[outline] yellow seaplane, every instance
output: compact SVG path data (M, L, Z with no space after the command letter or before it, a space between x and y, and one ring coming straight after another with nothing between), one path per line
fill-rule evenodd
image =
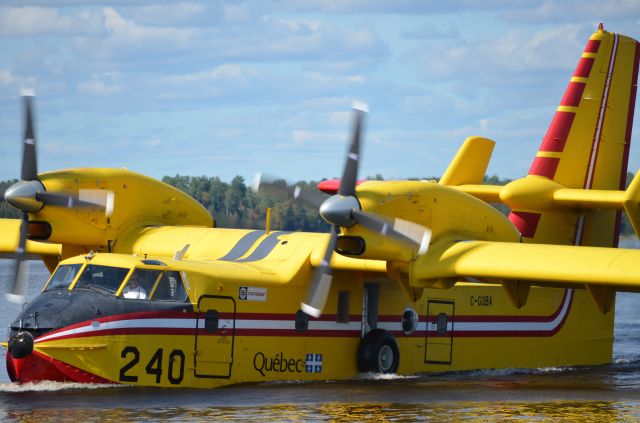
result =
M329 234L278 231L265 224L265 230L217 229L208 211L184 193L156 180L122 169L84 168L38 173L31 96L24 97L26 114L21 180L3 192L4 200L23 212L22 219L0 219L0 253L15 257L15 281L9 297L20 302L25 294L25 259L40 257L52 273L39 294L23 308L8 330L7 371L12 380L21 383L48 380L152 386L210 388L228 384L280 380L312 381L353 378L361 372L410 374L493 368L523 368L611 363L616 291L640 291L640 250L617 249L622 210L627 213L637 235L640 230L640 175L625 189L640 53L639 42L600 28L590 37L527 176L503 186L482 185L495 142L481 137L468 137L439 181L361 181L357 179L364 106L355 111L355 127L341 180L322 182L316 195L293 187L291 195L316 207L332 228ZM489 203L503 203L512 210L507 218ZM276 182L263 181L261 187L276 188Z

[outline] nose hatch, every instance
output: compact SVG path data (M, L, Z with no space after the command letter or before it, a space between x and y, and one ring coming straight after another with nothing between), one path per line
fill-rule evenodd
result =
M21 359L26 357L31 354L33 350L34 340L33 336L30 332L26 331L21 331L9 339L8 345L8 349L12 356L17 359Z

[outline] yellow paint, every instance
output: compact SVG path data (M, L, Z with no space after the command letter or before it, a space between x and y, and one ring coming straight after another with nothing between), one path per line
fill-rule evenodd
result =
M613 338L613 299L615 290L640 291L640 252L611 249L616 211L638 206L640 182L635 181L627 192L618 190L624 147L608 139L621 139L620 125L627 119L632 39L621 37L600 150L591 185L585 189L584 180L599 102L605 78L599 70L607 67L613 35L602 30L591 37L603 40L596 58L563 152L541 152L537 156L561 159L554 179L530 175L502 187L481 185L494 143L481 137L469 137L440 181L368 181L358 186L357 195L363 210L390 219L399 218L432 229L430 251L419 257L417 248L360 227L340 228L340 236L360 237L366 248L360 256L332 255L333 282L321 320L309 318L307 330L299 311L316 267L322 262L329 236L323 233L283 233L268 226L265 231L215 228L207 211L185 194L155 180L122 169L73 169L40 175L47 190L75 195L82 189L113 191L115 202L111 217L99 211L45 207L29 219L48 222L52 228L50 243L29 242L28 251L48 257L63 256L62 264L99 264L129 269L127 276L115 293L112 301L131 301L121 296L134 269L160 269L180 272L189 298L169 314L150 318L115 316L80 323L63 338L45 334L34 345L38 353L114 382L149 386L209 388L234 383L280 380L323 380L355 377L361 336L371 329L370 304L378 291L377 327L394 335L400 352L399 374L495 368L606 364L611 361ZM524 244L514 224L486 202L502 202L518 210L541 214L536 234ZM15 250L16 221L0 220L0 253ZM582 243L593 247L570 246L578 217L587 219ZM421 319L413 332L403 326L403 316L412 316L412 309ZM188 244L188 248L180 261L172 258ZM161 260L165 266L144 263L147 259ZM98 253L87 258L90 249Z

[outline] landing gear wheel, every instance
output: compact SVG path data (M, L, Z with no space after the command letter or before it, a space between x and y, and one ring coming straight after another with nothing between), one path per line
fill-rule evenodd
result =
M398 347L395 338L391 334L384 330L380 329L375 329L365 335L360 344L358 352L358 367L360 372L389 373L396 373L398 369L400 356Z

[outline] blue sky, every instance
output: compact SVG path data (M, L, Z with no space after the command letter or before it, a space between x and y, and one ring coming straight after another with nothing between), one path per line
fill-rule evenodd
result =
M488 173L513 178L525 175L588 38L602 20L606 29L640 39L640 0L561 1L497 0L474 1L380 0L264 0L174 3L155 1L2 1L0 11L0 180L19 176L21 125L20 89L33 87L37 94L37 129L40 171L74 167L125 167L157 178L174 174L219 176L226 181L239 174L249 180L257 170L295 180L328 178L340 175L350 129L350 105L355 99L369 104L361 177L379 173L388 178L440 176L464 139L471 134L485 136L498 141ZM640 111L636 114L630 170L640 168Z

